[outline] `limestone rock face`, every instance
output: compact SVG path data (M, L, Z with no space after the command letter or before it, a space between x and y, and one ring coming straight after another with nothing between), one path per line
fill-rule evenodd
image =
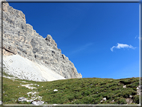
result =
M36 62L45 66L49 68L55 72L59 74L65 78L82 78L82 74L78 73L73 63L63 54L62 54L60 48L59 50L56 43L53 39L51 35L47 35L47 36L48 37L44 38L35 31L31 25L26 23L26 19L24 13L21 11L17 10L10 6L9 5L8 3L4 3L3 8L3 50L3 54L6 55L11 55L11 54L15 55L17 54L30 60Z

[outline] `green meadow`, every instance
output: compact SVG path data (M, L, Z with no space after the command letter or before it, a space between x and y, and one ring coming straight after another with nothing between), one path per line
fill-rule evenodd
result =
M60 80L48 82L39 82L31 81L16 79L10 79L3 77L3 104L30 104L30 102L19 102L18 99L20 97L24 97L30 99L33 97L39 97L35 99L44 101L44 104L125 104L129 103L125 100L130 98L132 101L131 105L132 104L139 104L139 95L137 95L137 88L139 84L139 78L127 78L121 79L101 78L80 78L72 79ZM25 85L27 84L32 84L31 87L36 87L33 89L29 89L20 85ZM27 92L36 92L36 94L32 95L33 94L28 95ZM104 98L106 98L106 101L100 101ZM124 85L126 85L126 88L123 88ZM56 89L59 91L54 91L54 89ZM131 94L131 98L130 97Z

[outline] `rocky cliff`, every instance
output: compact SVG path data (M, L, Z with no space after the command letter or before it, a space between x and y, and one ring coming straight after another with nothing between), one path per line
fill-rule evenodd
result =
M26 23L26 19L25 16L22 11L17 10L10 6L9 5L8 3L3 3L3 18L2 16L3 22L3 55L6 56L11 55L15 55L17 54L21 56L39 64L41 64L47 67L58 74L64 77L65 78L82 78L82 74L78 73L73 63L63 54L62 53L60 49L59 50L56 43L53 39L51 35L47 35L47 36L48 37L44 38L36 32L37 31L33 29L32 25Z

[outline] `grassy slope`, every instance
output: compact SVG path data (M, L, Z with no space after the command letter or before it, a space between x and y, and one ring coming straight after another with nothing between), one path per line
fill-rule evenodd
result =
M24 97L29 98L27 94L27 92L29 92L33 91L39 92L38 96L42 96L42 101L43 101L48 104L127 104L125 99L130 97L128 96L131 95L133 96L133 105L134 103L138 104L139 102L139 96L137 95L136 88L139 84L139 78L135 78L117 79L112 79L92 78L87 78L75 79L61 80L49 82L41 82L27 81L25 82L36 84L40 85L39 86L35 85L32 85L38 89L33 89L33 90L20 86L20 84L28 84L20 82L23 80L18 80L18 79L14 81L6 78L3 78L3 103L6 104L17 104L21 103L28 104L27 102L19 102L16 100L20 97ZM105 96L107 100L101 103L100 101L104 98ZM124 84L126 84L127 88L123 88ZM58 90L57 92L52 91L55 89L59 89ZM113 100L114 100L114 102L110 102Z

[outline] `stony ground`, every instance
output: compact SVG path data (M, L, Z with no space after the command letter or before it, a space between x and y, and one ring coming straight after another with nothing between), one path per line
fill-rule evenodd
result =
M45 66L29 60L29 59L23 57L17 54L18 55L4 56L3 55L4 71L5 72L10 75L14 75L12 76L17 77L20 79L23 79L35 81L50 81L62 79L66 79L64 77L58 74L52 70Z

